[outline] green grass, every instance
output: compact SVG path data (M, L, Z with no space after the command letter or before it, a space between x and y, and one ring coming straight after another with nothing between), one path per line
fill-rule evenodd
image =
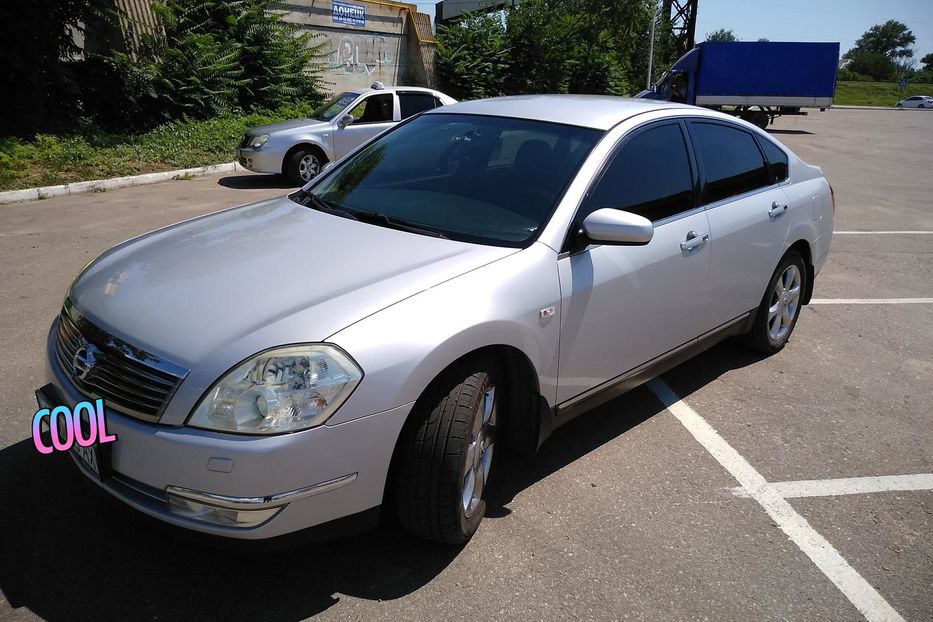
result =
M897 82L838 82L833 103L839 105L886 106L894 106L898 100L914 95L933 95L933 84L909 84L902 93Z
M98 132L66 136L38 135L30 141L0 137L0 190L18 189L207 165L233 161L234 149L244 131L254 126L279 120L307 116L310 112L310 106L297 106L271 112L247 113L200 121L178 121L165 124L145 133L134 135L123 135Z

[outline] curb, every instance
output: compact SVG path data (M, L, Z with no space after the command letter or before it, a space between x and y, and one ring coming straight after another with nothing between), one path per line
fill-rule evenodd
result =
M892 105L890 106L878 106L856 105L835 105L835 104L831 106L831 109L839 109L862 110L872 110L876 111L895 110L901 110Z
M85 181L59 185L0 192L0 204L17 203L63 196L83 194L98 191L112 190L127 187L152 184L171 180L185 176L200 177L216 173L235 172L243 169L238 163L234 162L199 167L98 180Z

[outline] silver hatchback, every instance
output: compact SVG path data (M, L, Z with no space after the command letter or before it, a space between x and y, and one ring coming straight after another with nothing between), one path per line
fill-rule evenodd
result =
M313 112L310 118L289 120L253 128L244 134L236 149L237 160L241 166L253 171L264 173L284 174L297 186L307 183L328 163L338 159L381 132L418 113L457 102L452 98L436 90L416 87L386 87L376 81L369 89L343 92L336 95Z
M525 96L469 102L428 111L370 141L291 195L188 220L118 245L87 266L76 278L48 335L46 400L67 403L102 397L115 443L74 457L80 469L101 487L147 514L186 528L232 538L266 539L313 527L367 526L389 510L410 533L443 542L462 543L475 532L485 511L485 491L495 484L494 456L503 445L530 457L556 427L724 339L735 335L760 352L774 354L786 346L830 247L834 207L832 190L818 167L808 165L759 128L717 112L676 104L593 96ZM76 366L76 348L96 355Z

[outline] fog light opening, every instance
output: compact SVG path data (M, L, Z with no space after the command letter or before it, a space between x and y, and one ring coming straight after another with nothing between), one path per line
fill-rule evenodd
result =
M286 506L257 509L236 509L217 506L188 498L169 492L167 496L168 509L174 514L199 522L234 528L251 528L260 526L270 520Z

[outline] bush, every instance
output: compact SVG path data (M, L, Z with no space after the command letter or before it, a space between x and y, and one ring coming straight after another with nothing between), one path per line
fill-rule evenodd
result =
M837 70L837 81L870 81L874 80L870 76L858 73L847 68Z
M846 68L850 71L869 76L876 81L887 81L895 79L897 75L897 67L893 60L886 55L879 52L865 52L851 55L852 61Z

